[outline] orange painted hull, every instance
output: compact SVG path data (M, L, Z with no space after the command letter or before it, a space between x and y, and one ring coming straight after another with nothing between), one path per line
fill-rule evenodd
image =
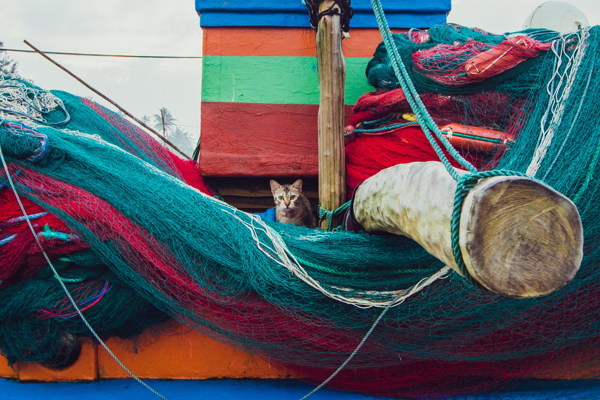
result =
M164 325L148 330L135 339L110 338L106 343L117 356L134 374L143 379L196 379L229 378L267 379L300 378L303 377L282 365L225 345L175 322L171 321ZM130 378L127 374L108 354L102 347L89 339L84 339L81 356L72 366L61 370L54 370L38 364L19 362L11 368L4 358L0 357L0 377L18 379L24 381L91 381L99 379L113 379ZM572 361L583 357L586 349L568 350L554 357L543 370L532 373L526 378L539 379L596 379L600 374L600 360L594 363L589 363L576 370L571 369Z
M284 366L227 346L174 321L145 331L135 339L111 338L105 342L111 350L134 374L143 379L200 379L223 378L255 378L268 379L298 377ZM18 379L24 381L89 381L101 379L118 379L130 377L103 348L92 340L85 338L83 342L81 355L73 365L64 369L52 369L36 363L19 362L10 367L5 358L0 356L0 377Z

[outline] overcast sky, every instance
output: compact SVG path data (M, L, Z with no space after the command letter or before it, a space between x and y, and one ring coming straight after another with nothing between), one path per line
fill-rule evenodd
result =
M4 3L2 9L3 19L0 36L5 48L30 49L22 41L27 40L41 50L92 53L151 55L201 56L201 31L193 0L19 0ZM162 107L167 107L182 127L192 133L198 133L202 59L175 60L109 58L54 55L52 57L101 92L139 118L146 114L155 114ZM10 56L18 61L18 71L22 76L47 89L59 89L99 100L97 96L58 68L37 54L27 54L10 52Z
M4 17L0 31L0 39L6 48L29 49L22 41L27 40L42 50L91 53L189 56L201 56L201 31L193 0L17 0L4 2L2 12ZM139 118L156 113L162 107L168 107L182 128L197 136L200 124L201 60L171 60L52 56L59 62ZM475 26L497 33L519 30L529 13L543 1L523 0L453 0L449 21L469 26ZM65 73L38 55L10 52L10 56L18 61L18 69L22 76L47 89L60 89L96 100L100 99ZM591 24L600 24L600 3L596 0L574 0L570 2L584 12Z
M544 0L452 0L452 10L448 17L448 22L454 22L468 26L475 26L494 33L501 33L515 31L522 29L525 21L532 11L546 1ZM571 0L565 2L574 6L584 13L591 25L596 25L600 24L600 0Z

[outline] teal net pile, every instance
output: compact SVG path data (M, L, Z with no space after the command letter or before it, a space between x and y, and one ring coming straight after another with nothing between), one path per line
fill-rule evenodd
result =
M397 397L430 397L477 392L506 385L519 379L585 369L589 378L598 377L600 353L599 223L597 210L600 139L597 114L600 77L594 71L600 43L599 29L595 28L565 38L551 32L527 33L542 43L539 52L505 71L476 83L459 94L461 85L447 84L454 64L441 68L443 80L430 72L414 80L421 96L434 106L433 119L472 125L490 122L495 130L510 133L510 146L500 146L490 155L468 147L462 152L481 168L500 168L523 172L540 179L576 202L583 222L585 241L583 265L572 283L551 295L533 299L510 299L476 288L455 273L446 273L443 265L408 238L390 235L324 231L264 221L211 197L192 166L176 157L118 115L90 101L62 92L46 92L27 82L6 78L1 82L3 92L19 91L2 110L0 133L3 167L0 176L0 350L10 360L46 361L55 357L66 337L90 334L61 288L60 280L68 288L79 308L100 336L129 336L170 317L218 339L285 364L316 383L326 378L348 358L376 321L382 317L358 353L330 384L346 390ZM411 111L402 100L383 49L379 49L366 73L379 91L362 99L370 102L355 119L357 130L372 120L389 127L397 116ZM429 31L428 41L402 49L403 36L396 39L414 75L413 53L435 47L437 29L455 35L444 45L466 42L469 35L482 35L489 42L482 52L502 43L502 37L442 25ZM360 167L394 159L372 142L399 132L374 137L360 136L348 146L349 177ZM59 273L58 280L48 265L37 239ZM367 161L355 161L367 153L366 146L376 155ZM33 99L45 101L46 107L29 107ZM384 103L371 101L375 95L390 100ZM15 113L17 103L24 111Z

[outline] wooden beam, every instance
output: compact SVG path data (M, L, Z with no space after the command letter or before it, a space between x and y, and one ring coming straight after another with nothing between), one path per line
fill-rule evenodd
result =
M320 92L320 101L318 119L319 181L319 201L322 208L329 210L334 210L344 203L346 198L345 183L344 143L343 136L344 108L345 64L342 52L342 32L339 14L323 15L319 21L316 38ZM333 1L327 0L320 3L319 12L339 6Z
M452 244L451 231L454 198L457 183L448 173L441 162L431 161L400 164L383 170L363 182L354 193L353 212L358 223L368 232L388 232L409 237L438 259L461 275L465 272L482 286L495 293L516 298L540 297L554 292L571 281L579 269L583 255L583 229L577 208L569 199L542 183L523 176L499 176L483 178L467 194L463 202L458 231L460 250L467 271L462 271L455 260ZM455 170L461 176L465 171Z

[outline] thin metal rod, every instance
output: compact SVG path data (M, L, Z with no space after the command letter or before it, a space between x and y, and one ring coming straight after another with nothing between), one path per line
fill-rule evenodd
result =
M107 101L137 123L160 138L161 140L188 160L192 159L177 147L177 146L167 139L162 135L134 116L111 99L91 86L76 75L30 43L26 40L23 42L42 56L55 65L64 71L75 79L93 92Z

